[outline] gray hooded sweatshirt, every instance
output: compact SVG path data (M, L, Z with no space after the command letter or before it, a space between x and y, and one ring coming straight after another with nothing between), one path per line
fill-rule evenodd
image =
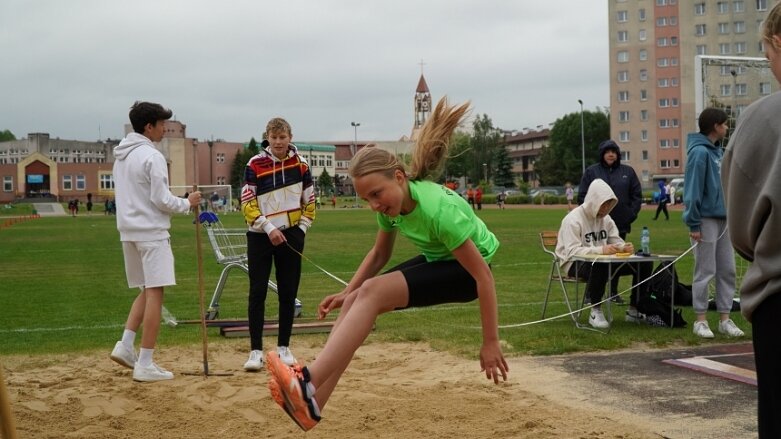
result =
M781 109L781 93L777 92L752 104L741 114L722 161L721 169L722 183L727 210L727 221L733 246L742 257L752 262L747 271L740 286L741 312L750 321L757 306L770 295L781 293L781 124L778 119Z

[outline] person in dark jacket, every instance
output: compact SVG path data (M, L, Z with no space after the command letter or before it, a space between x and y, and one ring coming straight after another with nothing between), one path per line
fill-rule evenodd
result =
M618 202L610 214L616 225L621 239L626 240L627 234L631 232L631 225L637 217L641 207L642 197L642 187L633 167L620 164L620 147L614 140L609 139L601 142L598 148L600 161L588 167L581 179L578 194L578 204L583 204L589 187L594 179L601 179L607 183L616 195ZM618 276L611 281L611 297L614 302L623 303L622 298L617 295L618 285Z

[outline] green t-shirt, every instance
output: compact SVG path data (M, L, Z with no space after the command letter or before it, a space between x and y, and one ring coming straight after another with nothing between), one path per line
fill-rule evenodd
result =
M378 223L381 229L389 232L396 229L410 240L429 261L450 260L454 259L452 251L462 245L468 239L472 240L486 262L490 263L499 246L498 240L463 198L446 187L433 182L425 181L409 181L410 196L417 202L416 208L409 214L391 217L381 213L377 214Z

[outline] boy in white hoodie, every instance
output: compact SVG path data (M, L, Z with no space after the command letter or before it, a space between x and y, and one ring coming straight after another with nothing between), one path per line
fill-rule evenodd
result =
M583 203L568 213L562 221L559 231L556 252L561 261L561 267L569 276L587 279L587 292L592 304L598 304L602 299L608 279L608 265L604 263L586 263L574 264L572 260L573 256L594 255L611 255L621 252L634 253L633 243L625 242L619 235L618 228L609 214L618 201L613 191L607 183L600 179L595 179L589 186ZM614 264L612 271L613 276L628 274L633 275L633 285L637 285L639 281L651 275L652 263L648 262L627 264ZM648 293L648 282L632 290L629 308L624 319L629 322L641 322L645 317L637 311L638 293L643 297ZM590 313L589 324L593 327L601 329L609 328L609 324L602 313L600 305L594 305Z
M153 144L163 139L165 121L172 117L172 112L158 104L138 101L131 108L129 116L134 132L127 135L114 150L115 159L113 170L115 189L117 224L123 249L128 287L142 290L132 304L121 340L116 343L110 358L121 365L133 369L133 380L147 382L173 379L172 373L158 366L151 360L160 325L164 286L175 285L174 260L169 240L170 218L172 213L186 213L201 201L201 193L197 191L190 193L186 200L170 193L166 160ZM136 333L143 321L143 330L140 352L136 357L134 344Z

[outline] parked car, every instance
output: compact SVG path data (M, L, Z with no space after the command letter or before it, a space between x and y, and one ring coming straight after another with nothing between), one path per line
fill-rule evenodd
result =
M560 195L557 190L553 189L545 188L540 188L538 189L534 189L530 191L530 197L535 198L536 198L542 195L549 196L560 196Z

